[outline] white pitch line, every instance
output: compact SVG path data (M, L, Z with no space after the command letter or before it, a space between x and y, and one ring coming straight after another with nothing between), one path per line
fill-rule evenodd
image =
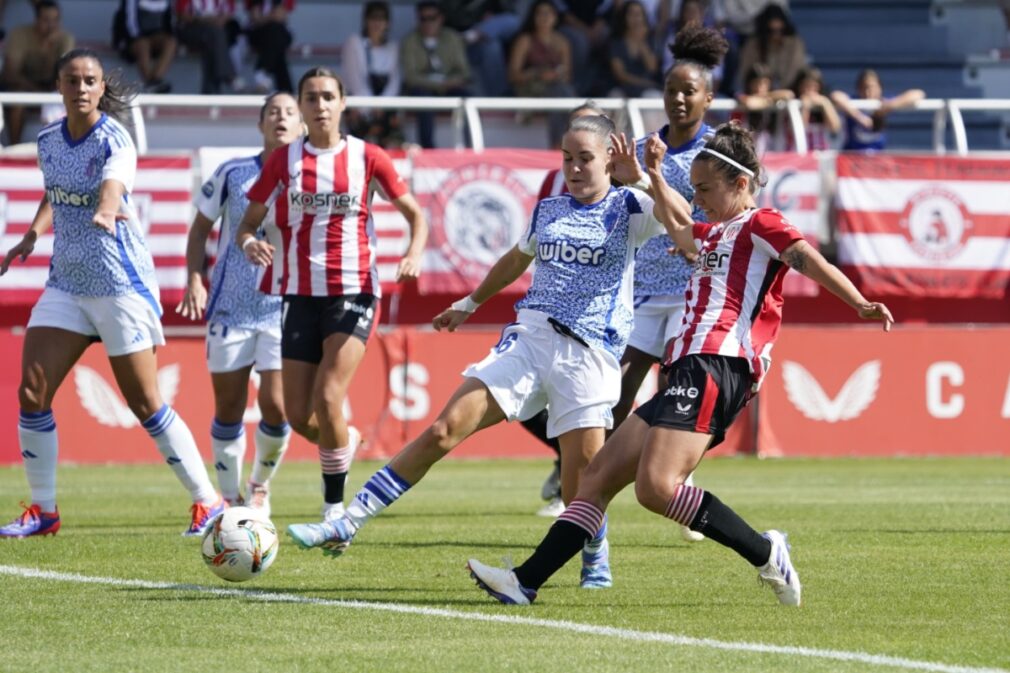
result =
M628 641L647 642L730 651L805 657L866 664L910 670L944 673L1010 673L1007 669L969 667L858 652L696 638L668 633L641 631L558 620L552 620L500 614L489 614L440 608L428 608L402 604L317 598L275 592L211 587L200 585L80 575L15 566L0 565L0 574L35 579L107 586L183 592L193 592L259 601L315 605L352 609L361 609L471 621L538 627Z

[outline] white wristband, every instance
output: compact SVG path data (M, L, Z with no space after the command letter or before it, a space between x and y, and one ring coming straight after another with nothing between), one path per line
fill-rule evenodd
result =
M470 295L467 296L455 302L450 306L454 310L468 313L472 313L481 305L474 301Z
M646 174L637 181L633 183L630 183L625 186L636 189L640 191L647 192L651 187L651 181L647 174Z
M241 247L242 251L245 252L249 245L253 244L257 240L255 236L249 236L243 243Z

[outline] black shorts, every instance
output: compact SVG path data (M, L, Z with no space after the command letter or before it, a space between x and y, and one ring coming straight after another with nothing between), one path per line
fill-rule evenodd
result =
M649 401L634 412L651 426L660 426L713 435L709 449L722 442L727 430L751 398L752 379L747 361L743 358L704 354L681 357L666 369L667 387L661 390Z
M291 359L317 364L322 361L324 340L331 335L337 333L347 334L358 338L366 343L378 322L379 300L371 294L359 294L321 297L316 296L284 295L282 310L282 335L281 350L283 359Z

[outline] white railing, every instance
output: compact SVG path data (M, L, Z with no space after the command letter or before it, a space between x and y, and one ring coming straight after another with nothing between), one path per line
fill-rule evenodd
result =
M363 97L349 96L348 107L416 111L442 111L452 113L453 145L458 148L465 148L468 130L470 146L480 152L486 147L481 113L488 111L508 111L553 112L570 110L586 101L581 98L544 99L540 98L383 97ZM962 111L1010 112L1010 99L927 99L895 114L907 111L933 112L933 151L938 154L946 154L946 128L950 123L956 154L965 155L970 150ZM207 109L211 119L218 118L222 109L260 109L264 98L253 95L162 95L140 94L131 110L138 152L145 155L148 148L146 123L143 109L153 118L157 109L166 107ZM603 109L624 117L633 136L639 137L647 133L642 112L663 110L663 100L658 98L639 99L598 99L594 101ZM786 113L788 130L796 152L807 152L806 133L798 100L778 104ZM0 113L3 105L39 105L62 102L60 96L54 93L0 93ZM730 112L738 108L734 100L717 99L712 102L711 111ZM872 111L880 107L880 102L871 100L851 100L852 104L859 110ZM0 114L0 130L4 124Z

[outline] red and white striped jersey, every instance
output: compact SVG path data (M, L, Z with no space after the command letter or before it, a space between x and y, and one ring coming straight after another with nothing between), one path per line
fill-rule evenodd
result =
M318 150L304 137L273 152L265 163L259 179L248 193L249 200L275 207L275 228L267 229L267 238L275 248L273 263L265 272L260 288L265 293L285 295L332 296L365 293L380 297L381 291L375 261L376 236L371 215L371 197L378 186L387 198L391 202L409 191L384 150L352 136L345 136L334 149Z
M553 169L547 173L540 188L537 198L538 202L549 197L569 193L562 169Z
M748 209L736 217L723 223L695 223L692 234L699 252L692 277L685 294L686 309L680 334L669 343L666 364L691 354L711 354L745 358L750 364L755 391L770 364L770 353L781 323L783 298L782 283L788 268L778 257L792 244L804 238L802 233L786 221L777 209Z

